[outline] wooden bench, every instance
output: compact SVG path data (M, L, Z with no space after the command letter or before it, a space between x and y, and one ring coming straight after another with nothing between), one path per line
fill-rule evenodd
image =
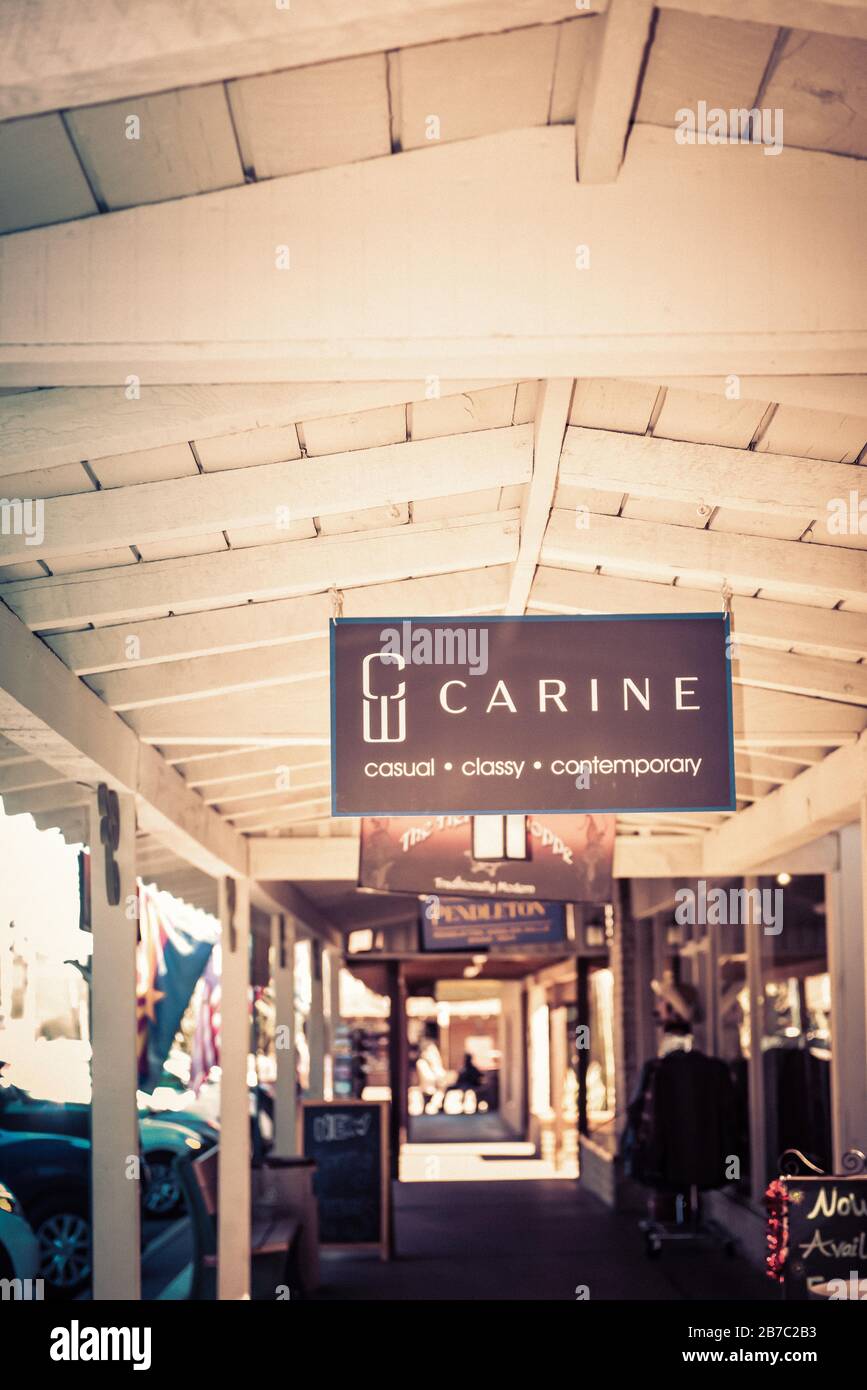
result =
M216 1298L217 1238L218 1188L218 1146L195 1158L182 1156L176 1160L176 1169L186 1200L193 1227L194 1245L193 1277L190 1298L196 1300ZM251 1254L254 1261L263 1256L282 1256L279 1277L264 1285L269 1291L265 1296L274 1298L277 1283L287 1285L292 1298L303 1297L297 1255L302 1226L297 1217L273 1210L253 1211L251 1222ZM254 1262L254 1284L256 1271Z

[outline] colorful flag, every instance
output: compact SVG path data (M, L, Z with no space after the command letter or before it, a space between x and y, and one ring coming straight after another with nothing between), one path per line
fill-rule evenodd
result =
M192 1044L190 1085L197 1095L206 1080L212 1068L220 1062L221 1007L221 946L216 944L202 974L198 995L198 1010Z
M148 1090L156 1086L197 981L208 963L219 934L219 925L215 919L147 885L139 885L138 998L138 1067L140 1088Z

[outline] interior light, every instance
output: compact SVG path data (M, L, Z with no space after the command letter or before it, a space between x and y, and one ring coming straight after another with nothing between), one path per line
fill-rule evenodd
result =
M792 877L790 873L784 871L777 874L776 880L779 885L784 887L789 885L791 883Z

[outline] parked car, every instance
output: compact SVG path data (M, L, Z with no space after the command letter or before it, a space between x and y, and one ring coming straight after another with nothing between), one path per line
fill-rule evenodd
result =
M33 1230L38 1249L38 1273L45 1281L48 1296L72 1297L86 1289L91 1279L90 1139L71 1134L28 1131L23 1128L0 1133L0 1180L14 1192ZM172 1168L175 1156L204 1151L206 1142L193 1130L180 1124L147 1118L140 1121L142 1165L142 1203L145 1214L163 1216L183 1209L183 1199Z
M29 1291L23 1295L37 1297L32 1282L37 1278L39 1265L37 1240L23 1213L21 1206L14 1194L4 1184L0 1182L0 1280L16 1280L24 1282L24 1288Z
M37 1244L37 1273L46 1281L46 1294L73 1296L87 1286L91 1275L89 1196L90 1140L59 1134L37 1134L21 1130L0 1134L0 1180L14 1192L33 1231Z
M168 1217L183 1211L183 1196L174 1172L174 1156L194 1146L186 1142L188 1133L198 1136L202 1150L206 1151L218 1142L219 1130L196 1113L184 1110L155 1112L149 1107L140 1107L140 1146L144 1164L142 1174L143 1206L147 1215ZM15 1085L0 1086L0 1131L61 1135L90 1142L90 1105L78 1102L66 1103L42 1099Z

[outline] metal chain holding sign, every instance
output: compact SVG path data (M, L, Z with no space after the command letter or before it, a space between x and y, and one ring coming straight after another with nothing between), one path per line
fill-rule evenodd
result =
M105 884L106 896L109 906L117 906L120 901L121 888L119 867L114 857L119 847L120 839L120 815L118 795L104 783L98 785L98 804L100 839L105 851Z

